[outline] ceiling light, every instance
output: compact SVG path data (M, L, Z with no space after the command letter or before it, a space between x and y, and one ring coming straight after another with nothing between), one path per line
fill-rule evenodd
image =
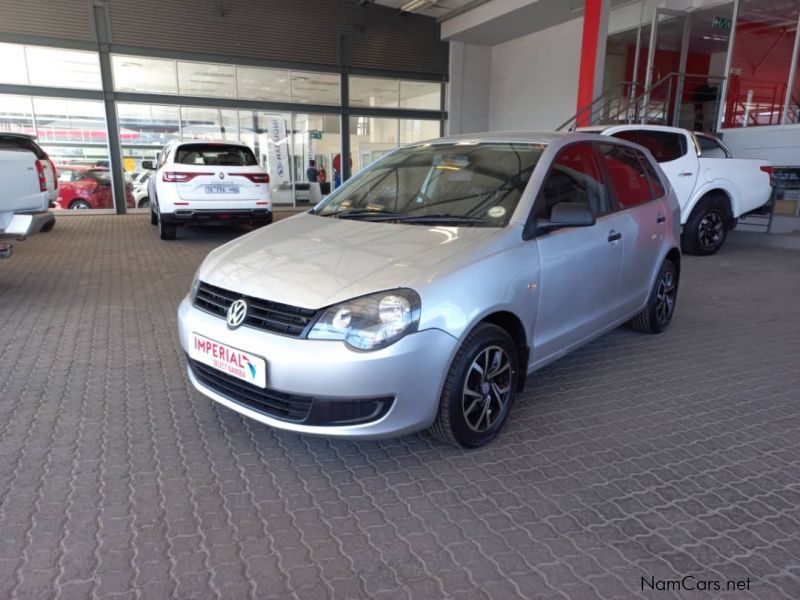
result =
M418 12L435 4L436 4L436 0L411 0L400 7L401 12L407 12L411 13Z

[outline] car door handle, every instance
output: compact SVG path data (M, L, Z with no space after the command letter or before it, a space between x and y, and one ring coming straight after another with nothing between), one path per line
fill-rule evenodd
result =
M656 221L659 225L660 224L664 223L666 219L664 215L662 214L658 214Z
M614 231L616 230L611 230L608 235L608 242L614 242L620 239L621 239L622 235L621 233Z
M693 173L691 172L682 172L677 175L680 177L689 177L693 175Z

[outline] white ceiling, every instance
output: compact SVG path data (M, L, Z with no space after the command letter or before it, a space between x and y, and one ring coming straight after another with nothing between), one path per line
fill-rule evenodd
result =
M439 19L445 17L449 13L455 10L463 8L465 5L469 4L474 0L436 0L431 6L419 11L415 11L415 14L421 14ZM401 7L406 4L410 0L375 0L376 4L386 6L400 10Z

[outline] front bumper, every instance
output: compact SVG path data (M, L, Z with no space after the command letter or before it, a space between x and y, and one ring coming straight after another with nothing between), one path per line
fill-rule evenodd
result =
M189 378L198 390L213 400L246 416L276 428L325 437L353 439L375 439L399 436L429 427L435 418L443 382L458 347L458 339L440 330L427 330L409 335L389 347L373 352L359 352L349 349L343 342L295 338L278 335L246 327L230 331L224 320L195 308L186 297L181 304L178 312L180 343L188 355L190 335L194 332L211 339L257 355L267 360L267 388L283 395L297 395L324 399L327 418L336 418L336 403L341 401L344 413L360 401L371 403L379 399L390 399L389 410L376 412L375 420L353 425L323 425L292 421L266 414L237 399L236 394L223 394L203 384L192 368L188 369ZM320 414L313 407L310 414Z

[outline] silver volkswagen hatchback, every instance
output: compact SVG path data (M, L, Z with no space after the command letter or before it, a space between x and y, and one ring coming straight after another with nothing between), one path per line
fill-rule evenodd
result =
M197 390L224 406L273 427L332 438L371 439L394 436L429 428L444 441L470 448L486 444L498 434L529 374L625 322L648 334L664 331L674 313L680 267L678 202L654 160L644 148L622 141L583 134L500 133L469 137L453 137L400 148L367 167L313 209L244 236L211 252L198 270L189 293L179 307L180 342L187 356L189 377Z

